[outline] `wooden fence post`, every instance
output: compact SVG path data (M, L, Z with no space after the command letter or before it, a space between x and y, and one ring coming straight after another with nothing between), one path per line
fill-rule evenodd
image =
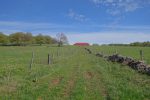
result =
M32 52L32 56L30 64L30 68L31 70L32 66L34 58L34 52Z
M50 54L48 54L48 64L50 64Z
M140 50L140 60L143 61L143 52L144 51Z

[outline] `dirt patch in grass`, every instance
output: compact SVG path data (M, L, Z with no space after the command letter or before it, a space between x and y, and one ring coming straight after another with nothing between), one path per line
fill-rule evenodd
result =
M70 95L75 83L75 81L71 79L71 80L68 81L63 93L64 96L67 97Z
M15 82L10 82L7 84L5 84L0 86L0 93L12 93L16 91L17 91L17 84L18 86L17 82L13 81Z
M38 97L37 100L44 100L40 97Z
M63 77L58 77L56 78L51 80L50 82L49 89L51 89L51 88L56 86L60 84L63 79Z
M68 79L65 85L64 89L62 93L63 97L70 97L74 87L75 86L76 78L78 75L77 76L79 68L80 67L76 66L72 69L74 70L71 72L69 80Z
M91 72L89 71L85 73L85 77L86 79L90 79L93 78L94 74Z
M57 79L52 80L52 84L55 85L59 84L60 83L60 79L59 78Z
M105 97L106 100L111 100L111 99L108 92L105 87L102 87L101 89L101 93L103 97Z
M57 78L52 80L52 84L55 85L57 85L62 81L63 77L59 77Z
M99 84L101 84L101 86L100 91L102 95L105 99L106 100L112 100L106 87L104 83L103 84L103 80L101 76L101 73L99 72L100 73L95 76L100 80L101 80Z

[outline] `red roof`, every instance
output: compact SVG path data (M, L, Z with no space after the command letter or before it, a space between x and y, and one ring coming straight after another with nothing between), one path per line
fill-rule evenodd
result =
M89 46L89 43L76 43L73 45L82 46Z

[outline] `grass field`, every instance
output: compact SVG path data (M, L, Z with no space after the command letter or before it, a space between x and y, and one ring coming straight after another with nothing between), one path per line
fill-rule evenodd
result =
M133 70L127 66L123 66L119 64L109 62L103 59L87 53L83 47L78 47L70 46L60 47L38 46L34 46L32 47L0 47L0 100L150 100L150 76L138 73L137 71ZM143 50L144 54L144 59L148 65L150 62L150 48L146 47L130 47L96 46L91 46L87 48L89 48L95 53L99 52L103 52L105 54L112 54L116 51L123 55L132 57L139 60L139 50ZM51 63L49 66L47 63L47 56L49 53L51 56ZM33 50L34 52L34 59L31 69L30 64Z

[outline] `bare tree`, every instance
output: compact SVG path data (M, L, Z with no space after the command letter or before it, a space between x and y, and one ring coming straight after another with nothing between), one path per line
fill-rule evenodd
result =
M56 35L56 36L58 44L59 47L63 45L64 44L68 44L68 40L66 35L63 33L59 33L57 34Z

